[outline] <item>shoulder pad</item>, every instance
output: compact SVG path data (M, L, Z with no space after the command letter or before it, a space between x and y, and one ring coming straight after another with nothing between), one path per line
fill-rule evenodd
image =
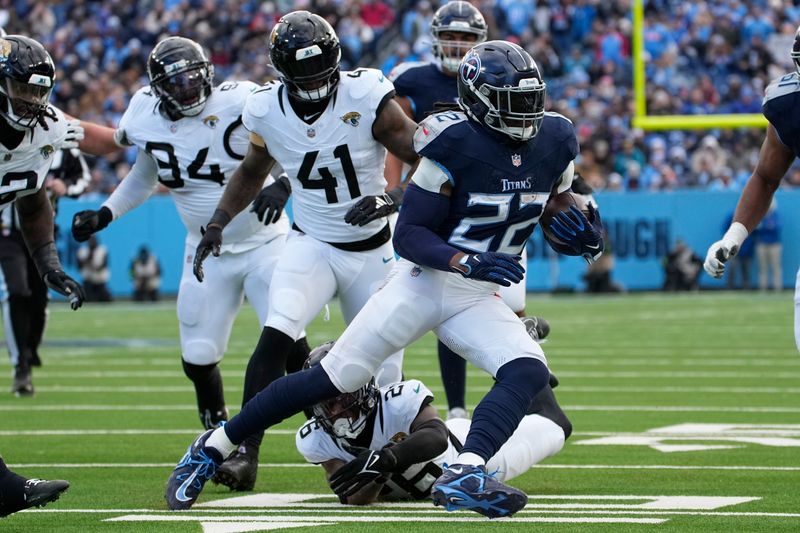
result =
M447 111L432 114L427 117L418 125L413 137L414 149L419 153L424 148L442 135L444 131L467 120L466 116L461 111ZM448 131L449 136L456 138L462 137L465 133L459 127Z
M269 111L272 102L277 96L280 83L272 81L256 88L248 94L245 105L243 114L252 116L258 118L264 117Z
M797 72L794 72L775 79L766 87L764 98L762 102L762 107L770 101L781 97L790 94L800 91L800 77Z
M143 86L136 91L130 101L128 106L119 123L119 127L124 129L130 126L131 122L140 116L144 116L149 112L153 110L158 103L158 98L154 95L150 86Z
M415 69L426 66L430 63L418 61L407 61L409 62L404 62L397 65L391 70L388 76L390 81L394 82L401 76Z
M552 112L545 112L545 120L550 119L552 129L547 132L548 135L552 135L555 139L561 142L572 154L572 158L577 157L578 151L577 137L573 123L566 117L558 113Z
M346 71L341 73L343 80L348 79L352 83L348 83L349 93L354 100L358 100L363 98L373 90L377 86L381 84L388 84L387 92L393 88L392 84L383 74L380 70L369 68L360 68L354 71Z

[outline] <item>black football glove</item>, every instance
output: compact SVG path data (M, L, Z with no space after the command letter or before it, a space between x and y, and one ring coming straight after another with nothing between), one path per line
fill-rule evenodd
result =
M478 254L470 254L463 257L459 262L460 268L453 268L465 277L499 284L507 287L514 283L518 283L522 280L525 271L524 267L520 264L521 256L495 252L485 252Z
M61 270L50 270L43 275L42 278L47 287L68 298L71 306L72 310L76 310L81 307L85 297L83 290L80 284Z
M585 216L582 211L573 205L569 210L558 213L549 224L549 229L551 233L565 244L574 254L583 256L588 263L594 263L602 254L604 249L603 232L603 227L599 212L590 204L588 204L589 217Z
M204 278L203 265L203 261L207 258L209 254L213 254L215 257L219 257L222 243L222 228L214 223L205 228L201 227L201 231L202 237L196 249L193 265L193 273L198 281L202 282Z
M402 189L397 188L384 194L372 196L364 196L347 211L344 218L345 222L355 226L363 226L379 218L385 217L397 211L402 200L403 194Z
M281 215L291 193L291 186L287 177L284 175L279 178L273 183L262 189L254 201L250 211L256 213L259 220L266 224L275 223L280 219Z
M334 473L329 480L330 487L339 497L341 502L346 503L348 497L356 493L372 482L383 482L389 477L396 465L396 459L388 446L378 451L366 449L357 456Z
M76 241L81 242L87 241L91 235L105 228L112 221L113 217L112 213L108 207L104 206L97 210L85 210L78 212L73 216L72 227L72 234Z

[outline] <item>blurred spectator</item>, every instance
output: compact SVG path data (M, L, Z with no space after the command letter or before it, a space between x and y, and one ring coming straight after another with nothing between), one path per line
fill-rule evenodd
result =
M152 254L147 246L143 245L140 248L136 257L131 263L130 270L134 285L133 298L134 301L157 301L159 298L159 291L161 283L161 267L156 257Z
M663 290L668 291L686 291L698 289L698 281L702 268L703 260L690 248L686 244L683 240L678 239L673 249L664 260L665 278Z
M768 290L770 274L772 279L772 286L775 291L781 290L783 286L781 260L782 252L781 235L782 225L777 206L777 202L774 198L766 214L752 236L756 240L755 248L759 269L759 290L764 291Z
M89 239L87 245L81 247L77 253L78 266L83 280L83 286L86 296L86 302L111 302L112 298L107 286L110 276L110 272L108 266L109 262L107 248L103 245L99 244L95 235L92 235Z
M605 250L599 259L593 263L589 264L586 272L583 277L586 282L586 293L614 293L623 292L622 286L612 280L612 275L615 262L612 243L607 232L604 236Z

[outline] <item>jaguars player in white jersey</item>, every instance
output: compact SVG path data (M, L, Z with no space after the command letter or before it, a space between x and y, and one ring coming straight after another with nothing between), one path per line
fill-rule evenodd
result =
M470 427L470 421L462 418L442 421L432 405L433 393L419 380L407 380L379 388L371 381L354 393L347 393L315 405L312 410L314 416L296 433L296 447L307 461L323 467L331 487L342 503L362 505L379 500L420 500L429 498L434 481L442 474L443 465L455 463ZM559 406L550 387L546 386L537 396L512 436L487 463L487 468L504 481L520 475L542 460L559 452L572 431L572 425ZM351 475L353 471L359 472L367 461L378 453L391 454L393 464L380 471L380 477ZM308 359L307 367L317 365L334 345L332 341L313 349Z
M305 11L297 11L283 16L270 35L270 55L273 66L281 73L281 81L269 83L249 95L243 115L243 123L251 133L251 144L247 156L233 177L195 254L195 272L202 278L205 258L212 251L216 256L224 238L227 243L231 218L245 208L258 191L260 178L277 160L289 177L288 183L277 183L267 188L293 197L294 225L273 277L268 318L248 368L247 381L261 381L261 387L245 387L245 402L273 380L254 375L259 368L262 376L275 376L272 368L281 364L294 340L337 293L346 323L350 321L382 283L396 261L386 216L398 208L395 200L384 195L383 167L387 148L409 163L416 159L411 140L415 126L393 100L393 86L378 70L366 69L340 73L340 43L333 29L323 18ZM218 473L235 485L237 478L255 479L261 433L251 436ZM397 382L401 376L402 351L396 352L377 373L379 383Z
M183 369L195 387L200 418L204 428L214 427L227 418L221 375L218 366L226 350L234 320L245 295L253 306L261 322L266 319L272 272L283 248L288 227L287 217L256 211L270 202L262 196L250 211L236 216L229 225L220 259L209 266L209 277L203 284L193 277L191 259L201 237L202 227L209 218L226 188L229 177L244 157L248 142L248 133L242 125L241 115L247 97L258 85L248 81L229 82L213 87L213 68L199 44L184 37L168 37L155 46L148 59L148 74L152 83L136 92L120 122L116 137L120 142L138 147L137 159L130 172L99 210L81 211L74 216L72 229L75 239L82 241L141 204L155 191L159 183L168 188L187 231L184 254L186 258L177 301ZM270 218L268 226L261 222L258 216ZM259 180L264 184L265 172Z
M796 70L772 81L766 90L762 105L763 114L769 123L765 139L762 145L756 167L743 189L730 226L721 239L710 245L703 266L708 274L715 278L721 278L725 271L725 263L739 251L743 242L763 219L784 176L797 157L800 157L800 28L797 29L791 54ZM794 331L796 346L800 352L800 270L798 270L795 291Z

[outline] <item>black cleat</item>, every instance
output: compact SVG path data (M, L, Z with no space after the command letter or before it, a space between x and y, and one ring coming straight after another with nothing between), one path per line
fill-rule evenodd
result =
M550 325L544 318L535 316L525 317L520 318L525 326L528 333L535 341L539 342L544 340L548 335L550 331Z
M66 491L70 485L67 481L61 480L53 480L29 479L24 481L23 496L24 494L24 501L19 503L15 508L10 508L0 507L0 518L5 517L13 513L33 507L41 507L58 499L62 493ZM21 481L25 478L17 478Z
M11 392L18 397L29 397L34 395L34 388L32 382L32 373L30 367L25 367L19 364L15 369Z
M526 506L528 498L524 492L504 484L487 472L485 466L476 466L457 464L446 466L443 473L434 483L431 495L434 505L444 507L446 511L454 511L464 509L476 512L491 519L511 516Z
M247 448L243 445L236 451L218 468L215 476L211 481L228 487L233 491L253 491L256 481L259 461L258 456L258 449Z

